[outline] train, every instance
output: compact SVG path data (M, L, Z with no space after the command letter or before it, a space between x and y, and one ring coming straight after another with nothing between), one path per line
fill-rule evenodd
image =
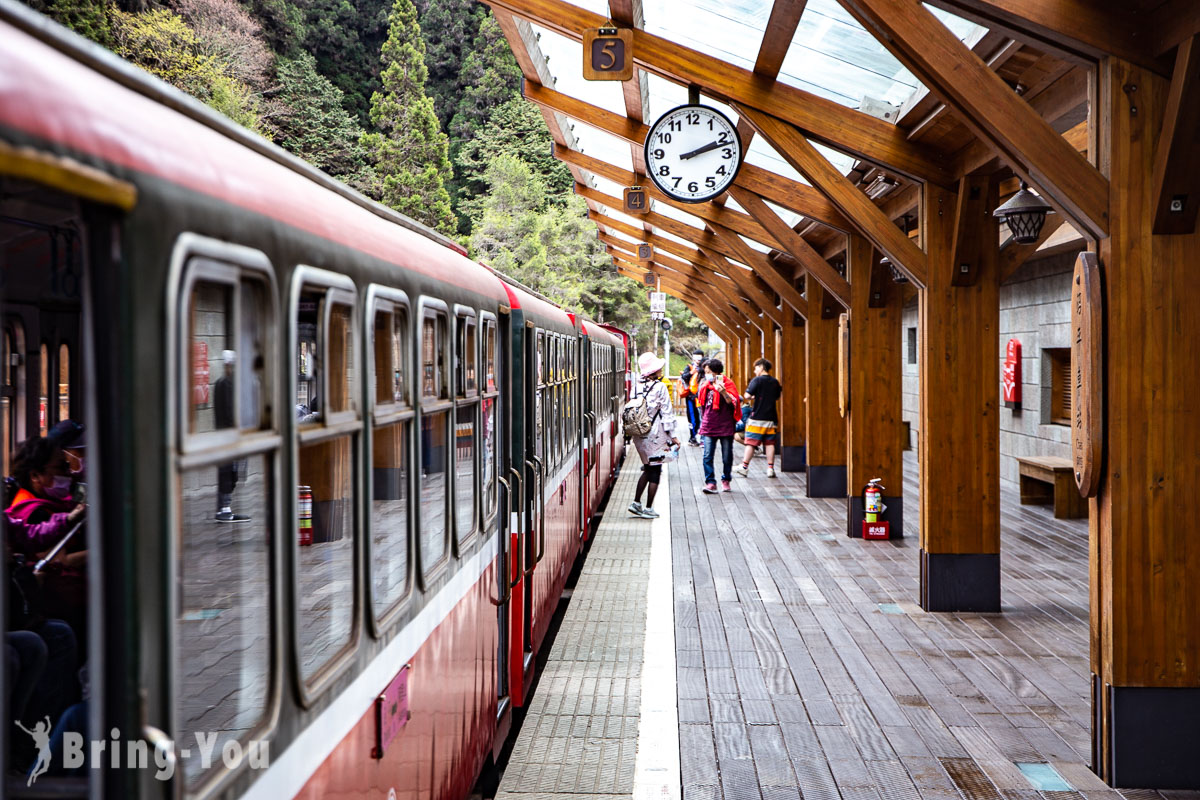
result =
M566 310L469 258L460 245L360 195L197 102L11 0L0 0L0 306L4 347L0 415L5 475L24 439L52 434L65 419L83 424L87 443L74 450L76 498L86 494L78 685L71 709L88 755L52 752L46 772L14 777L17 728L4 728L7 797L214 798L394 798L461 800L496 759L535 678L536 660L570 571L583 550L625 453L619 412L628 395L630 339L623 331ZM17 628L11 599L2 598L8 635Z

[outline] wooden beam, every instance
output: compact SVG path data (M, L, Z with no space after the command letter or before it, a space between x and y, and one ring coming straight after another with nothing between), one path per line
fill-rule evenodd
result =
M729 102L734 100L772 114L798 127L819 141L844 152L891 169L914 179L952 185L956 177L949 172L938 154L907 141L901 129L863 112L850 109L832 100L777 82L770 81L709 55L636 29L633 33L634 62L648 72L682 85L694 85L713 98ZM495 9L503 9L576 41L581 41L583 31L604 24L604 17L562 0L486 0Z
M924 286L927 272L925 255L874 203L834 166L795 128L775 118L751 108L738 105L737 109L774 147L777 152L837 205L859 232L869 240L920 287Z
M952 272L950 279L951 284L957 286L968 286L973 284L977 278L985 257L984 248L996 249L998 243L994 240L989 240L985 237L993 228L991 216L998 203L995 182L990 176L983 175L963 176L960 181L954 223L954 237L949 265Z
M754 69L754 74L773 80L777 78L805 8L807 0L775 0L765 29Z
M1108 232L1108 182L1101 173L1067 143L1060 135L925 7L910 0L841 0L842 5L915 75L957 113L961 121L981 139L989 143L1016 172L1041 189L1044 195L1062 208L1093 238L1103 238Z
M1000 270L1000 282L1004 283L1030 258L1036 253L1065 222L1061 214L1047 217L1037 241L1029 244L1018 244L1010 241L1007 245L1002 248L999 255Z
M1195 35L1200 34L1200 5L1191 0L1167 0L1159 5L1145 21L1143 31L1148 37L1147 50L1154 55L1163 56L1180 44Z
M749 300L758 305L762 312L776 323L782 325L786 316L790 316L793 309L780 310L774 304L774 298L769 296L759 286L755 285L753 278L754 273L728 261L718 253L707 251L702 247L701 252L718 265L722 266L722 273L728 276L741 290L747 294Z
M743 163L736 178L736 183L800 214L841 230L847 229L849 223L830 201L814 188L754 165ZM640 146L644 143L649 127L612 112L528 81L525 85L525 98L545 108L552 109L571 118Z
M848 306L850 301L850 289L848 281L834 270L832 266L822 259L810 245L756 195L737 187L732 187L731 193L740 205L761 224L770 231L775 238L783 243L785 251L801 262L813 278L827 288L844 306Z
M777 273L765 255L756 251L736 234L715 224L711 224L712 232L723 242L740 255L736 259L748 265L790 306L807 319L808 313L808 304L802 295L792 284Z
M779 246L765 229L750 216L739 211L716 206L711 203L688 204L674 200L661 192L649 181L642 184L651 197L705 221L713 221L735 230L740 234L771 247ZM556 146L554 150L555 157L567 164L583 168L589 172L623 186L635 185L639 180L634 173L574 150ZM845 221L838 212L838 217Z
M1161 130L1156 148L1153 172L1154 233L1161 235L1189 234L1195 231L1198 210L1200 206L1200 34L1196 34L1179 45Z
M644 72L635 68L632 80L622 81L622 92L627 117L637 122L644 122L648 96ZM609 0L610 17L620 26L630 28L644 28L644 14L641 0ZM631 158L635 173L645 174L646 170L643 148L630 143Z
M1115 55L1158 71L1162 69L1162 64L1144 43L1145 38L1133 3L1101 3L1088 0L1056 0L1050 3L1043 0L929 0L931 5L953 13L995 31L1002 31L1043 51L1053 52L1080 63L1093 62L1106 55Z
M702 309L708 318L717 324L709 323L711 327L718 327L729 335L744 336L745 332L738 333L739 321L735 320L729 312L724 310L701 292L697 292L685 282L660 277L659 288L663 291L667 291L682 300L692 309ZM639 281L647 270L636 265L621 261L618 266L618 272Z

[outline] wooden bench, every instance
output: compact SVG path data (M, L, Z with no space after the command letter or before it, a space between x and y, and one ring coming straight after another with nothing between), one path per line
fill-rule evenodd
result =
M1088 517L1088 502L1080 496L1074 477L1072 462L1068 459L1056 457L1017 457L1019 471L1020 504L1041 504L1053 502L1055 518L1066 519Z

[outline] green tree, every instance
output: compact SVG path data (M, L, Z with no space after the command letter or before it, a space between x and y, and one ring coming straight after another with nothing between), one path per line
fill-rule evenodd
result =
M163 8L138 14L117 10L112 11L114 52L201 100L240 124L257 132L266 134L262 126L256 97L246 85L227 73L226 66L216 57L206 54L204 45L194 30L178 15Z
M110 3L103 0L27 0L30 7L46 15L68 28L107 47L112 47L112 8Z
M276 74L278 89L273 98L279 107L268 121L276 142L299 157L370 196L378 197L377 179L360 142L363 132L356 120L344 107L342 93L326 78L317 71L314 57L307 53L298 53L296 58L279 58Z
M451 120L456 112L463 87L461 77L483 18L490 15L486 8L475 0L418 0L417 5L422 36L426 44L426 64L429 72L427 92L434 102L436 112L443 131L449 131Z
M489 121L492 109L519 96L522 75L501 28L491 13L485 11L473 47L462 63L459 81L461 88L453 117L447 129L452 141L465 142L471 140Z
M370 124L370 111L373 95L380 90L381 49L389 35L389 0L300 0L299 4L305 11L305 37L301 47L314 55L319 71L344 93L344 107L359 118L360 124L367 129Z
M573 177L564 164L553 157L552 140L541 113L534 105L516 96L491 110L486 122L471 140L463 143L456 156L455 169L457 180L457 207L461 232L465 233L474 229L481 217L483 204L490 185L486 173L491 162L498 155L510 155L524 162L544 182L549 202L562 204L572 195Z
M424 63L424 46L412 0L396 0L392 12L388 38L383 47L382 89L374 94L371 101L371 120L378 131L364 135L361 141L371 156L382 181L382 202L448 235L454 231L454 218L444 181L452 175L446 135L439 128L432 101L425 93L427 73Z

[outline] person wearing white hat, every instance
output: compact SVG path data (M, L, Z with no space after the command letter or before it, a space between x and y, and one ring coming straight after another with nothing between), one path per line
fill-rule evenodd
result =
M647 415L651 418L651 428L644 436L634 437L633 442L643 464L642 472L637 484L634 500L627 509L632 515L648 519L656 518L660 516L652 507L661 478L663 465L672 449L681 446L675 434L676 421L672 409L669 388L660 380L666 361L650 352L639 355L638 364L640 378L637 394L645 399ZM644 492L646 496L645 506L641 501Z

